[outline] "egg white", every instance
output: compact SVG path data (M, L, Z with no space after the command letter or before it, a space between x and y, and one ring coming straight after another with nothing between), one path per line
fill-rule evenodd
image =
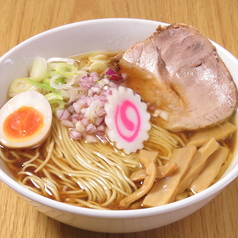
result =
M6 103L0 110L0 142L4 147L15 148L24 148L33 147L43 143L49 134L52 122L52 112L51 107L48 101L45 96L38 92L34 91L26 91L15 96L8 101ZM7 137L4 133L3 126L4 122L9 115L18 109L23 106L31 107L37 110L41 113L43 117L43 121L44 125L39 132L23 139L11 139Z

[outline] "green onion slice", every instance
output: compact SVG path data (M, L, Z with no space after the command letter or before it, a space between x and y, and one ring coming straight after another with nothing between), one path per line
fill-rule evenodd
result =
M76 74L78 67L75 65L71 65L67 63L57 63L56 68L55 66L55 71L56 71L60 74L67 77L72 76L75 74Z
M65 103L61 94L57 93L49 93L45 95L45 96L49 102L51 106L53 112L54 112L59 109L63 109L65 107Z
M28 81L36 86L46 90L49 91L55 91L55 89L54 88L50 86L51 85L45 82L43 83L36 82L38 81L33 80L30 78L28 78Z
M58 90L60 89L64 89L69 87L75 82L75 78L74 77L66 78L61 75L62 74L57 74L50 78L50 86Z
M12 97L19 93L30 90L36 90L37 87L32 83L28 81L28 78L18 78L14 80L11 84L8 91L8 95L11 97Z
M110 61L110 60L107 55L98 53L95 53L91 54L88 58L91 62L100 61L104 62L105 63L111 62Z

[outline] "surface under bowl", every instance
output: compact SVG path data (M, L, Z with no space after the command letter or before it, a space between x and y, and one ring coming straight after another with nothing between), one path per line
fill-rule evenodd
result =
M0 107L5 103L7 96L7 90L12 80L18 77L23 77L27 75L27 67L35 57L40 56L45 58L58 56L61 57L67 57L90 51L99 50L126 50L136 42L144 40L154 32L158 25L163 23L153 21L134 19L121 19L105 19L85 21L62 26L42 33L33 37L18 45L1 57L0 62L0 76L1 80L0 95ZM199 209L206 204L212 199L226 186L238 176L238 157L235 151L235 156L228 169L219 181L204 191L192 197L173 203L159 207L127 211L112 211L98 210L76 207L51 200L34 193L28 190L17 183L8 172L0 160L0 179L6 184L14 190L28 202L37 209L52 218L72 226L93 231L115 233L136 232L160 227L179 220L189 215ZM237 85L238 83L238 74L236 73L238 66L238 62L236 58L220 46L213 42L217 49L219 54L226 64L232 75Z

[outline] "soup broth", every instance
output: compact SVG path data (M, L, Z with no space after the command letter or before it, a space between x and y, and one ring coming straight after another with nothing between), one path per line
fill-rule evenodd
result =
M123 149L117 147L115 142L111 141L107 135L107 126L103 118L97 126L98 130L90 135L80 134L80 138L70 137L73 131L63 124L54 113L51 133L44 143L34 148L22 149L10 149L2 147L0 153L1 158L18 182L27 188L45 197L76 206L98 209L138 209L160 205L186 198L197 193L193 186L199 186L199 175L203 180L203 170L207 174L206 168L213 167L209 158L215 158L214 153L220 148L226 148L227 152L224 158L214 167L215 173L213 180L209 182L209 186L218 180L227 168L233 156L235 141L235 133L236 129L234 121L235 115L227 122L231 132L225 135L225 139L216 138L215 134L207 137L202 144L197 145L193 140L200 132L209 134L207 130L219 130L224 125L219 125L212 128L196 131L185 131L174 133L166 130L152 121L154 111L148 106L148 110L151 115L150 121L151 127L148 133L149 137L143 144L143 148L131 153L125 153ZM81 78L97 72L99 78L98 82L105 78L110 81L105 73L109 68L114 70L119 78L113 81L113 87L125 86L123 75L119 74L118 58L121 52L94 52L72 57L77 62L78 70L82 74ZM207 158L201 157L199 162L194 160L204 152L209 143L216 146ZM161 184L166 185L166 181L171 188L169 198L165 196L165 191L159 192L155 191L156 187L160 188ZM157 198L167 202L146 202L155 193L165 197ZM72 105L73 101L82 99L76 96L71 103L69 98L65 99L66 106ZM183 149L184 156L182 160L174 155ZM190 171L194 171L194 175L186 179L190 181L186 183L185 176ZM173 178L178 187L173 187L170 182ZM194 169L193 165L199 167L198 171ZM181 169L185 169L184 173L180 175ZM203 164L199 164L201 160L205 160ZM79 87L75 83L72 87ZM40 90L44 94L45 90Z

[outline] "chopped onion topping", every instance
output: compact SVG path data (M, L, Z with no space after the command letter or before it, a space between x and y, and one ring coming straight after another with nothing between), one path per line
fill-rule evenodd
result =
M57 118L66 126L70 128L70 137L74 139L85 139L88 143L92 143L98 141L105 141L105 136L106 126L104 122L105 114L106 114L104 106L107 101L107 95L110 95L112 93L112 89L118 87L117 85L107 79L101 79L98 74L94 72L95 73L90 73L86 76L82 76L79 80L79 85L82 92L79 98L70 104L68 106L65 110L57 110L56 113Z
M61 121L69 118L70 114L70 112L66 109L60 109L56 111L56 114L57 118Z
M111 68L107 68L109 69L104 73L107 75L112 75L117 74L116 71Z
M108 76L109 80L114 81L121 81L122 79L122 78L114 69L110 68L109 67L105 73L106 76Z
M161 117L163 120L168 121L169 115L170 114L166 111L158 109L156 109L152 116L157 117Z

